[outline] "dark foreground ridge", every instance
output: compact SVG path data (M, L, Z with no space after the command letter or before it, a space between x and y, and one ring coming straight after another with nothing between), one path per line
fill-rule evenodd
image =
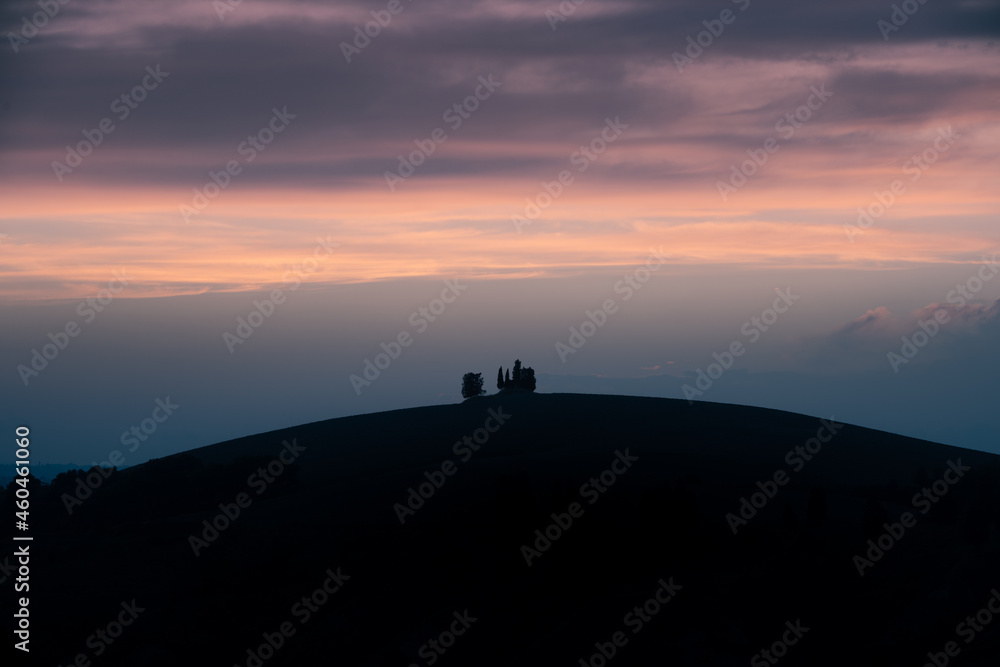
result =
M741 406L631 397L515 394L473 398L458 404L335 419L229 441L109 474L87 495L86 476L65 475L33 491L32 662L41 665L459 665L926 665L995 666L1000 650L1000 466L999 457L795 414ZM16 577L16 559L0 551L5 587ZM13 516L13 492L3 497L5 516ZM4 613L7 638L14 628L10 614Z

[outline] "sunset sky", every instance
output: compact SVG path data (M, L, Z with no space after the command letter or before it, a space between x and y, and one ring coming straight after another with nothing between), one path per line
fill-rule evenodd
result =
M497 367L519 357L539 374L539 391L615 392L675 397L736 340L747 349L701 398L797 411L952 444L1000 452L994 415L1000 355L1000 264L1000 1L905 3L911 15L887 2L792 2L468 1L278 2L102 0L67 3L35 30L36 2L6 3L0 64L0 357L3 361L1 428L25 422L50 442L44 462L100 462L166 395L181 405L127 464L263 430L343 415L458 400L462 372L481 371L492 391ZM403 331L415 341L361 392L350 378ZM618 306L596 333L567 358L557 347L609 298ZM277 289L283 297L265 323L237 345L224 337ZM72 321L81 330L35 375L19 369ZM743 325L774 305L778 288L800 297L753 341ZM446 279L466 287L424 331L410 316L446 291ZM890 356L936 315L940 326L913 358L894 365ZM667 258L627 300L618 282L646 265L654 250ZM110 286L118 290L101 310L85 304Z

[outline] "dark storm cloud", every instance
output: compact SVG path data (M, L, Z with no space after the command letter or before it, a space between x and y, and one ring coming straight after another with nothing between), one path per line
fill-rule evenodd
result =
M886 44L875 23L891 14L890 4L770 2L603 3L590 0L553 31L543 12L558 9L558 3L411 3L347 64L341 46L381 3L243 3L219 18L210 2L66 4L16 55L7 43L1 56L7 112L0 116L4 171L52 176L50 164L106 117L115 121L116 130L76 179L185 184L232 158L238 143L265 126L274 107L296 114L294 124L246 179L309 184L392 169L396 156L444 124L441 114L474 91L478 76L494 75L504 86L452 135L464 142L564 142L567 150L593 133L604 117L621 114L633 122L669 127L696 112L688 90L676 83L700 76L699 66L721 59L828 62L830 53L850 54L855 47ZM929 73L851 71L849 54L845 69L831 84L839 97L827 120L920 120L993 85L984 71L957 78ZM999 33L997 5L926 4L889 41L893 44L990 37ZM469 151L427 164L428 175L502 173L526 167L552 168L564 159L560 148L544 158L523 149L521 156L482 160ZM735 12L736 19L683 75L675 70L670 56L725 8ZM142 80L146 65L171 73L126 119L118 120L110 105ZM4 11L4 33L20 31L21 18L38 11L36 3L11 3ZM791 93L741 115L779 115L803 102ZM692 130L697 139L743 151L745 141L729 126L713 137ZM658 66L666 70L661 82L635 81L636 69Z

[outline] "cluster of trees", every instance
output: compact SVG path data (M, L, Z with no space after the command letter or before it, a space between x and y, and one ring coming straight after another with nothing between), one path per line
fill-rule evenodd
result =
M520 360L515 360L512 373L509 368L505 376L503 373L503 368L498 369L497 388L502 391L506 389L519 388L534 392L536 385L534 370L530 367L526 367L522 368Z
M531 392L536 390L536 381L533 367L522 367L519 359L514 362L513 371L508 368L505 375L502 365L498 370L497 387L500 392L511 390L521 390ZM462 393L463 398L469 398L481 395L485 393L483 386L484 381L481 373L467 373L463 376Z

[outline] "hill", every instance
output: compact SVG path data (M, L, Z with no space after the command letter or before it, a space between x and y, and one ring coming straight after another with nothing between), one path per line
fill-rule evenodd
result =
M1000 649L1000 622L959 626L987 606L1000 582L1000 462L995 455L930 443L802 415L733 405L613 396L527 394L481 397L457 404L334 419L224 442L111 473L82 499L87 481L65 475L33 490L33 659L68 666L81 655L95 664L346 665L766 665L922 665L952 642L963 666L994 664ZM7 491L3 508L13 514L13 493Z

